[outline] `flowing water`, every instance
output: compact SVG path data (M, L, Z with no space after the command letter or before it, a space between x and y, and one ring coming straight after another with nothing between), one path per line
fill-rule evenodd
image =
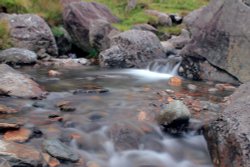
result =
M56 69L63 74L57 77L50 77L46 74L50 68L25 68L21 69L22 72L30 74L44 89L50 92L47 98L42 100L29 100L10 98L0 98L0 102L18 108L22 111L17 117L3 117L0 119L15 119L25 122L27 127L37 127L44 133L43 137L30 140L29 144L34 146L40 149L41 143L44 138L58 138L67 143L79 153L86 164L91 167L95 165L102 167L212 167L205 140L203 136L189 132L178 138L163 133L157 124L154 119L158 112L161 101L157 93L158 90L162 90L171 89L180 92L186 91L185 84L181 87L173 87L167 84L167 81L172 74L157 73L146 70L126 70L104 71L94 67L87 67L75 69ZM61 101L70 101L72 106L77 109L73 112L64 112L59 110L55 105ZM49 115L60 115L64 120L61 122L54 121L48 118ZM97 90L109 90L109 92L97 93L94 91L86 92L85 89ZM209 97L201 93L200 98L205 100ZM198 83L199 88L203 89L207 85ZM82 163L77 166L84 166Z

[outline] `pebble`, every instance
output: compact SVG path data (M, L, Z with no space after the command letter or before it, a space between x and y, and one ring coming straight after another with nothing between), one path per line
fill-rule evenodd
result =
M219 90L216 88L209 88L208 91L209 93L213 94L218 92Z
M197 86L192 84L188 84L187 87L189 90L194 92L197 91Z
M74 152L71 148L63 143L57 139L49 139L44 141L44 149L52 156L59 159L64 160L70 161L72 162L76 162L80 159L78 154Z
M174 86L181 86L182 84L182 79L180 77L174 76L175 77L171 77L168 82L169 85Z
M8 107L4 105L0 104L0 114L11 114L19 112L15 109Z
M44 159L47 163L49 166L50 167L56 167L60 166L60 162L55 158L51 157L49 154L45 153L42 154Z
M62 75L62 73L55 70L49 70L48 73L49 76L52 77L58 76Z

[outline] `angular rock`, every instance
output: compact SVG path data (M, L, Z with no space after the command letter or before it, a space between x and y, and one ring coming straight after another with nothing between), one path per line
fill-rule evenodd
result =
M137 24L133 26L132 29L137 30L149 31L154 33L158 33L158 30L154 27L148 24Z
M25 98L38 98L42 96L44 92L41 89L38 84L34 82L34 81L15 70L9 66L5 64L0 64L0 89L8 93L9 96L13 96Z
M185 21L192 34L193 39L187 46L181 55L188 57L192 57L205 58L208 62L217 67L231 74L242 82L250 81L250 61L249 57L250 47L250 32L248 27L250 27L250 8L240 0L213 0L208 6L201 9L195 12L190 14Z
M246 83L241 86L230 98L230 104L226 108L220 115L220 116L217 120L212 122L212 123L205 126L205 131L204 133L207 140L211 156L215 166L218 167L230 166L231 167L246 167L250 166L250 148L249 150L250 142L250 114L249 110L250 102L250 83Z
M127 11L125 12L129 12L134 9L135 9L137 4L137 0L128 0L128 2L125 10Z
M6 132L3 137L4 139L4 140L8 141L12 141L22 143L28 141L32 134L32 131L28 129L22 128L18 129L20 130L8 131Z
M18 144L11 142L5 142L7 141L0 140L0 156L1 156L9 162L10 166L35 167L41 166L43 165L43 161L40 153L32 147L20 144Z
M173 46L177 49L182 49L185 45L189 43L191 39L190 36L189 32L187 30L183 29L182 28L182 33L178 36L173 36L170 40L169 38L168 42L173 44Z
M159 40L156 35L151 32L147 31L134 30L130 30L119 34L115 36L111 39L111 45L112 47L104 51L99 54L100 65L103 67L114 68L145 68L148 64L150 62L156 59L164 58L165 57L164 50Z
M0 114L11 114L19 112L15 109L8 107L4 105L0 104Z
M158 24L162 26L172 26L172 20L170 16L168 14L164 13L154 10L146 10L146 13L149 15L157 17Z
M84 51L90 52L92 49L90 42L89 36L89 32L91 27L91 24L95 22L97 20L103 20L110 23L115 23L119 21L118 18L113 15L112 14L107 7L98 3L94 2L74 2L76 3L71 3L67 5L64 9L63 13L63 17L66 30L67 30L72 38L76 45Z
M10 28L10 35L11 41L13 46L19 48L24 48L33 51L37 53L40 49L45 49L48 54L56 56L58 54L58 50L56 44L55 39L49 27L45 21L40 17L38 15L30 14L5 14L1 13L0 16L0 20L7 20L9 24Z
M70 161L73 162L77 162L79 159L79 155L76 153L69 147L60 141L56 139L52 139L48 140L45 140L44 143L44 149L52 156L59 159L64 160Z
M37 55L32 51L26 50L27 49L15 48L9 48L11 49L7 49L0 52L0 63L16 64L31 64L36 63L37 59Z
M110 47L110 43L111 39L110 40L109 34L113 31L118 31L108 22L104 20L96 20L96 21L91 23L89 32L89 36L90 44L92 47L97 49L98 51L102 51L109 48Z
M188 108L182 101L178 100L173 100L168 104L164 105L162 110L160 112L159 116L157 116L157 120L159 124L164 125L168 125L177 120L189 120L189 119L191 116L191 114Z

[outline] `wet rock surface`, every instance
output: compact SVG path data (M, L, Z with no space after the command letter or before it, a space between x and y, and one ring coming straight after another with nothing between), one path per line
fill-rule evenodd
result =
M12 43L13 46L17 48L24 48L33 51L37 53L40 49L45 49L46 53L51 54L49 55L57 56L58 52L58 49L56 45L55 39L49 27L45 21L40 17L38 15L30 14L7 14L1 13L0 18L0 20L7 20L9 24L10 28L10 36Z
M72 161L73 162L77 162L79 159L79 155L76 153L69 147L60 141L55 139L51 139L49 140L45 140L43 144L44 145L44 149L52 156L62 160Z
M38 84L26 76L8 66L9 65L1 64L0 67L0 76L1 74L0 83L0 89L9 93L6 95L19 97L26 98L37 98L41 97L44 92L41 89Z
M4 157L2 158L6 160L7 160L11 167L12 166L17 166L36 167L41 166L43 165L43 161L41 155L38 151L33 148L29 146L18 144L12 142L8 142L1 140L0 141L0 156Z
M246 83L241 86L230 98L230 104L226 108L220 115L218 119L205 127L205 135L207 139L209 147L213 162L214 162L215 166L220 167L226 166L237 167L246 167L250 165L250 156L249 158L250 152L249 146L250 144L250 130L249 132L250 122L249 102L250 96L249 97L250 88L250 84ZM229 158L230 156L230 162Z

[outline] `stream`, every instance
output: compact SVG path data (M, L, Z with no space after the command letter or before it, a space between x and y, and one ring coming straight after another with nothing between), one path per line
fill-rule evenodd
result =
M31 100L6 97L0 99L1 103L20 109L21 111L18 115L10 116L1 116L1 119L12 119L24 122L26 127L31 128L31 127L38 128L45 134L39 138L33 138L27 143L38 149L41 149L41 142L47 138L57 138L71 146L76 151L81 155L81 158L84 163L80 163L74 166L101 167L213 167L209 155L206 142L203 136L190 131L185 133L180 137L175 137L163 132L156 122L155 117L159 111L162 101L157 92L161 90L172 90L176 92L187 92L186 85L192 83L198 86L201 90L196 96L200 99L209 100L209 96L201 91L210 86L205 83L193 82L184 80L181 87L172 86L168 84L168 80L171 75L151 72L144 70L101 70L96 67L85 67L74 69L55 69L63 74L56 77L48 77L48 71L52 68L36 68L26 67L18 70L29 75L37 82L49 93L46 99L38 100ZM56 104L67 101L74 107L74 111L69 110L63 111L59 109ZM64 161L62 166L72 166L72 164ZM219 98L225 95L214 95ZM54 120L57 118L63 118L63 120Z

